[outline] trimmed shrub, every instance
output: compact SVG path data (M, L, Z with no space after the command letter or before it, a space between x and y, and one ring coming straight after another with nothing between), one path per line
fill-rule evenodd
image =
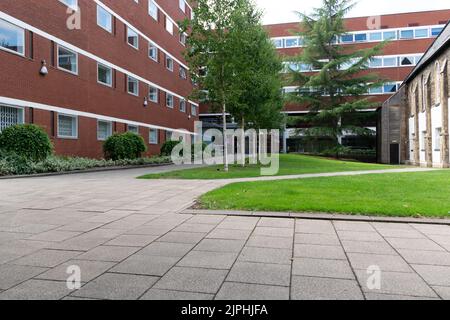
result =
M172 152L172 150L181 142L177 141L167 141L162 145L160 153L161 156L171 156Z
M108 138L105 142L103 146L104 153L106 159L116 160L129 159L136 159L141 157L142 153L146 152L147 148L144 139L140 136L134 133L130 132L119 134L115 134Z
M53 153L53 146L51 141L46 132L40 127L33 124L22 124L5 128L0 135L0 149L5 151L14 153L18 156L33 161L40 161L44 160Z

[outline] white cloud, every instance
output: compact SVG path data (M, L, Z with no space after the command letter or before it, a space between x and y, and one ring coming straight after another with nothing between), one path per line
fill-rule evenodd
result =
M349 16L355 17L360 16L369 16L385 14L434 10L441 9L450 9L450 4L449 0L431 0L427 1L423 0L360 0ZM264 11L264 23L268 24L288 22L294 22L299 20L295 11L306 12L310 12L312 8L321 6L322 0L310 0L306 1L300 0L255 0L258 7Z

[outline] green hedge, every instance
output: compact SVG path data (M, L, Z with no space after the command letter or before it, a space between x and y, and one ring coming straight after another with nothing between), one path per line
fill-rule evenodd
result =
M103 146L105 157L107 159L115 160L130 159L135 159L140 158L143 153L147 151L147 148L144 139L140 136L136 134L131 132L126 132L128 133L115 134L108 138L105 142Z
M46 132L42 128L32 124L22 124L5 128L0 134L0 148L3 152L14 153L15 156L22 157L28 160L36 161L40 161L44 160L53 153L53 146L51 141Z

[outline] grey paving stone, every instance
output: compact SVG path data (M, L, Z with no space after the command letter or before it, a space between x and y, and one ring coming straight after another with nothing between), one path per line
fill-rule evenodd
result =
M323 234L334 235L336 234L334 227L330 221L311 220L297 219L296 221L295 232L298 233Z
M113 262L120 262L134 253L139 250L139 248L131 247L110 246L102 245L90 250L83 254L77 257L77 259L82 260L108 261Z
M446 266L450 266L450 253L441 251L421 251L417 250L399 249L400 254L408 263L413 264L437 265Z
M387 229L378 229L378 231L383 237L400 238L421 239L425 239L425 236L421 233L413 229L411 230L407 230Z
M292 274L297 275L319 277L335 278L346 279L354 279L353 273L347 261L339 260L318 259L304 258L295 258L293 262Z
M175 228L173 231L178 232L190 232L207 233L214 229L215 227L215 225L203 224L197 224L185 223Z
M209 224L217 225L218 224L223 220L224 220L226 216L222 215L214 215L216 216L210 215L196 215L189 220L189 223Z
M423 250L436 251L444 251L444 249L432 241L428 239L419 239L397 238L386 238L386 239L394 248L399 249Z
M85 285L79 290L74 292L71 296L100 299L119 300L126 300L137 299L153 285L159 278L156 277L136 275L120 274L106 273L97 278Z
M280 237L276 237L258 236L252 235L249 239L246 245L249 247L257 247L270 248L287 249L291 249L293 245L293 241L292 238Z
M20 233L37 234L52 230L58 228L58 225L46 224L32 223L34 224L28 224L18 227L12 228L11 231L16 233Z
M139 253L141 255L157 256L176 257L180 258L187 254L196 244L175 243L165 242L154 242L142 249Z
M192 267L196 267L216 269L230 269L237 257L239 253L221 252L199 251L191 251L179 262L178 262L177 266Z
M450 266L442 266L424 265L420 265L416 264L412 266L416 271L429 285L442 286L450 286Z
M114 263L110 262L97 261L79 260L70 260L41 274L35 277L38 279L51 280L66 281L70 274L67 273L69 266L79 266L81 273L81 282L88 282L102 274L114 266Z
M226 280L226 281L248 283L271 285L289 286L290 280L290 272L291 268L290 265L273 264L263 263L236 262L230 272Z
M424 297L413 296L399 295L386 294L370 293L365 293L366 299L369 300L438 300L438 298Z
M87 232L98 228L104 225L104 223L83 222L76 222L78 223L74 223L63 226L59 228L58 227L58 231L68 231L83 232Z
M175 227L176 226L164 227L163 227L147 225L145 226L141 226L133 228L128 229L125 234L130 235L138 235L157 236L162 236L167 233Z
M327 246L319 245L299 244L295 244L294 249L294 257L318 258L321 259L332 259L347 260L346 256L341 246Z
M54 267L79 255L82 252L73 251L51 250L45 249L36 252L18 259L11 262L12 264L32 266L43 267L50 267L48 268Z
M142 247L146 246L154 241L158 238L158 236L146 235L121 235L116 238L112 240L105 243L105 245L112 246L123 246L138 247Z
M223 229L216 229L206 236L206 238L217 239L221 239L240 240L247 240L250 235L251 231L247 230L224 229Z
M294 300L363 300L364 298L356 280L334 279L311 277L292 276L291 298Z
M375 230L369 222L348 221L333 221L336 230L343 231L363 231L374 232Z
M222 270L198 268L174 267L166 274L154 285L153 289L163 289L194 292L215 294L218 291L228 272L227 270Z
M292 252L291 250L285 249L262 248L254 247L245 247L242 251L238 259L239 261L267 263L280 264L287 264L287 265L291 264Z
M225 282L218 293L216 297L217 300L289 300L289 288L287 287L273 286L252 284L236 283L230 282Z
M397 255L396 251L386 242L370 242L362 241L342 240L342 246L346 252L362 253L373 254L382 254Z
M293 219L279 218L261 218L259 222L258 221L258 226L265 227L270 227L287 228L291 228L293 229L295 224L295 220Z
M226 252L237 252L241 251L245 244L245 240L236 240L216 239L203 239L195 248L195 250L200 251Z
M225 229L240 230L244 230L251 231L255 228L257 221L256 219L255 221L251 222L242 222L228 221L224 221L217 225L217 229Z
M433 288L438 294L442 299L446 300L450 300L450 287L437 286L433 286Z
M0 289L6 290L22 282L30 279L48 270L47 268L28 266L23 266L6 264L2 264L0 267Z
M211 294L196 293L192 292L186 292L169 290L151 289L143 295L139 300L212 300L215 296Z
M181 232L171 232L158 239L159 242L181 243L194 244L196 244L202 240L206 235L206 233L201 233Z
M430 297L434 298L437 297L431 288L415 273L393 272L381 272L380 284L381 284L380 289L369 289L368 283L372 284L371 280L374 274L369 273L365 270L355 270L358 280L363 291L368 293L385 294L392 294L413 296Z
M337 231L338 235L341 240L367 241L384 241L382 237L376 232L364 231Z
M350 262L352 267L355 269L367 270L371 266L378 266L382 272L386 271L403 272L414 272L411 268L400 256L388 255L371 254L353 253L348 253L348 258Z
M179 258L177 257L171 257L155 256L135 254L118 264L110 270L111 272L122 273L135 274L157 276L161 276L163 275L178 262Z
M435 225L415 224L411 224L411 226L427 235L441 235L450 236L450 226L446 225Z
M0 300L55 300L60 299L72 292L67 287L66 282L61 282L31 279L12 288L1 293L0 294Z
M84 235L80 236L63 241L64 242L55 243L50 247L53 249L64 250L87 251L98 246L103 244L109 240L104 238L94 238Z
M31 240L46 241L50 241L59 242L75 237L80 234L80 232L64 231L51 230L46 232L40 233L29 238Z
M269 227L256 227L252 235L260 236L281 237L293 238L294 231L293 228L289 228Z
M328 245L336 245L336 246L340 245L339 239L338 239L337 235L333 234L314 234L300 233L296 233L295 236L295 243L306 244Z

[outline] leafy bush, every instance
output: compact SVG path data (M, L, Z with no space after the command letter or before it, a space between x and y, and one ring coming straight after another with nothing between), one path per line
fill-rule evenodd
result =
M42 128L32 124L22 124L5 128L0 135L0 149L1 149L7 152L15 153L16 155L32 161L42 161L52 154L53 150L53 146L51 141L46 132Z
M115 134L108 138L105 142L103 147L106 160L107 159L115 160L130 159L136 159L141 157L142 153L146 152L147 148L144 139L140 136L134 133L130 132L119 134Z
M162 145L161 149L160 154L162 156L171 156L173 149L181 142L177 141L167 141Z

